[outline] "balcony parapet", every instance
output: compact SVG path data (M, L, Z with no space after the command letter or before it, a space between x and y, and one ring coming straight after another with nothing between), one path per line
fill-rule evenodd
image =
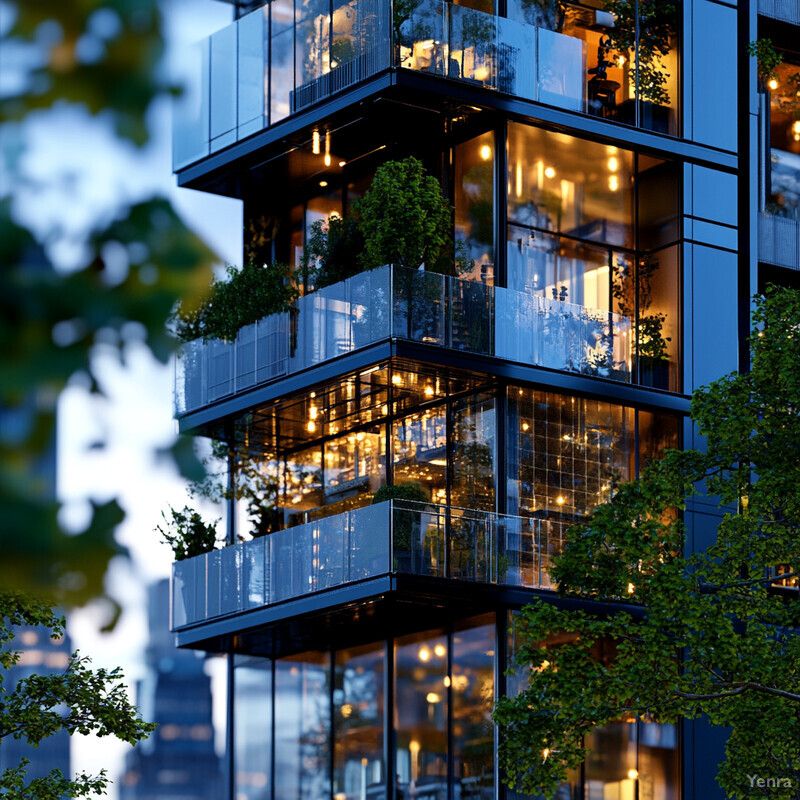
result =
M786 268L800 270L800 219L764 213L760 213L759 218L759 243L758 254L760 262Z
M175 416L180 417L211 404L348 353L393 338L491 356L518 363L627 382L631 380L631 321L627 316L430 272L385 266L355 276L298 299L296 310L270 316L242 329L233 342L195 340L185 345L176 363Z
M758 0L758 14L795 25L800 25L800 4L795 0Z
M569 521L514 516L405 501L391 500L317 520L175 563L172 572L171 595L171 630L177 630L277 604L368 579L397 574L451 579L457 581L539 589L553 589L548 573L551 555L561 551Z

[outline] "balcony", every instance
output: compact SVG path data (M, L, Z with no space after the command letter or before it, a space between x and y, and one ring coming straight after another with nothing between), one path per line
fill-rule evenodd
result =
M786 268L800 270L800 219L786 216L780 216L762 212L759 216L759 243L758 256L760 262Z
M588 113L664 133L677 134L677 69L676 20L659 20L664 57L648 56L641 69L659 73L666 89L648 98L648 80L636 78L637 60L627 49L612 53L602 42L616 28L613 14L577 5L564 23L540 18L520 22L440 0L417 0L402 3L390 0L311 1L294 6L291 0L273 0L268 5L245 16L194 46L193 80L176 109L173 136L173 166L176 171L271 126L312 105L392 68L413 70L577 112ZM521 6L517 13L527 20L532 10Z
M394 338L495 357L519 363L627 382L631 380L631 320L622 315L433 273L384 266L358 275L300 298L294 311L271 316L242 329L234 342L196 340L186 345L176 363L175 416L180 417L221 400L364 347Z
M362 581L395 574L442 578L471 583L495 584L536 589L553 589L548 573L551 555L561 551L568 521L511 516L487 512L392 500L317 520L173 564L172 576L172 630L177 630Z
M800 25L800 4L795 0L758 0L758 13L764 16L790 23L796 25Z

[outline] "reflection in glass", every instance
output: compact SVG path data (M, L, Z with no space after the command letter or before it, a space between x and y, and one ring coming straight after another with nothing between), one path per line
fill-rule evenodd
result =
M491 718L494 696L495 629L493 613L463 623L464 628L452 634L452 670L451 681L452 693L453 759L455 771L456 796L491 800L494 796L494 725Z
M272 125L291 114L290 99L294 82L294 12L292 0L274 0L270 3L271 13L271 46L270 50L271 62L270 121Z
M280 768L275 771L275 800L328 800L330 789L329 781L331 725L330 712L329 654L322 652L308 652L275 661L275 762Z
M293 520L292 524L298 524L304 521L301 513L323 505L322 468L322 454L319 446L294 453L286 458L282 474L280 478L279 505L283 510L287 522Z
M315 80L330 71L330 12L328 0L296 0L295 5L295 84L298 88Z
M508 127L508 220L541 231L556 231L576 237L624 247L633 247L633 153L613 146L583 141L570 136L511 122ZM509 287L522 291L526 288L509 283Z
M610 498L614 483L630 479L634 473L634 409L599 401L527 389L508 387L508 436L507 459L508 513L550 519L574 519L583 516Z
M235 797L239 800L267 800L270 796L270 769L272 717L272 663L270 659L236 656L234 667L234 703L233 716Z
M494 133L488 132L457 146L455 150L455 239L464 244L466 260L474 262L472 271L462 273L459 277L492 284L494 280L494 255L493 251L494 233L494 154L495 150Z
M330 506L329 513L337 513L357 506L368 499L385 481L385 429L381 427L355 432L333 440L325 444L325 468L324 472L325 494L325 505Z
M453 411L453 483L450 504L455 507L495 511L495 433L496 429L495 402L493 397L480 395L465 398L455 403Z
M428 800L444 800L447 796L447 727L448 711L447 636L429 631L423 634L414 634L395 639L395 711L397 784L398 794L404 798L424 796Z
M446 477L447 470L446 433L446 419L445 408L440 406L410 415L394 423L392 439L393 445L394 480L396 484L412 481L419 482L435 503L443 504L447 503Z
M385 650L382 645L369 645L364 647L336 652L335 658L333 695L334 709L334 796L340 800L364 800L368 797L377 800L385 796L383 754L384 739L383 726L383 685Z

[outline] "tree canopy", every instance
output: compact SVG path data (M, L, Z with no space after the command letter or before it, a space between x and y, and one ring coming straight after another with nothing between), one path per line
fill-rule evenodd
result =
M16 626L43 626L50 630L53 639L59 638L64 633L64 619L54 614L50 606L18 593L0 591L0 740L7 738L20 739L35 747L48 737L59 731L102 736L112 735L132 745L148 736L157 726L143 721L129 701L121 670L91 669L89 659L74 651L65 670L48 674L33 674L18 680L13 687L5 685L9 670L17 664L21 653L13 647ZM76 776L66 776L56 769L47 776L26 780L27 759L18 764L0 771L0 795L9 800L58 800L63 797L90 797L104 791L109 782L105 770L94 776L81 773Z
M717 781L730 798L797 798L800 773L800 599L797 592L800 550L800 293L776 288L756 301L749 373L731 374L694 393L690 415L707 448L703 450L667 451L662 459L648 464L637 480L621 486L612 500L596 510L589 521L571 528L552 572L560 597L597 602L577 610L542 601L523 608L516 621L516 669L524 678L520 694L499 700L494 716L502 731L500 759L508 783L528 793L550 796L586 755L585 737L597 727L636 717L668 723L705 716L711 725L729 729L725 760L719 766ZM721 511L712 545L692 552L683 514L694 495L713 499ZM776 781L766 789L749 780L754 775Z

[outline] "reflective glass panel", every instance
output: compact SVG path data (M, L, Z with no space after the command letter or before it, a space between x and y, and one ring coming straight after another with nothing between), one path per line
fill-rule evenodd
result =
M334 797L340 800L363 800L368 797L375 800L385 797L385 773L383 761L384 734L383 727L383 690L385 651L383 645L369 645L364 647L336 652L335 656L334 689Z
M583 141L567 135L513 123L508 126L508 222L539 231L556 231L575 237L626 247L633 247L633 156L631 152L612 146ZM519 288L509 283L510 288Z
M495 630L494 614L463 622L464 627L452 634L452 719L456 796L492 800L494 796L494 757L495 749L494 726L491 717L494 699Z
M455 150L455 232L456 240L463 243L465 259L469 268L458 277L494 284L494 133L488 132L457 146Z
M402 637L395 640L395 677L396 783L399 798L424 796L428 800L444 800L447 796L447 685L449 678L447 671L447 638L443 633L430 632Z
M275 661L275 762L278 767L275 773L275 800L328 800L330 791L329 777L331 736L329 654L322 652L308 652Z
M453 411L453 484L451 490L451 506L489 511L495 511L495 442L496 428L495 401L493 397L478 396L465 398L455 403Z
M631 479L634 473L634 421L632 409L600 401L528 389L508 387L508 430L507 465L508 513L565 521L579 518L610 498L613 482Z
M371 496L385 481L385 427L381 426L365 431L354 432L326 443L324 464L325 503L330 513L339 513L368 501Z
M430 493L433 502L444 504L447 502L446 477L447 469L446 410L441 406L410 415L394 423L392 436L394 471L394 483L419 482L426 494Z
M294 87L294 12L292 0L274 0L270 3L271 15L271 45L270 49L271 67L270 100L270 124L274 124L289 115L291 111L290 100Z
M272 708L272 661L265 659L236 656L234 672L234 760L235 797L239 800L268 800L270 795Z

